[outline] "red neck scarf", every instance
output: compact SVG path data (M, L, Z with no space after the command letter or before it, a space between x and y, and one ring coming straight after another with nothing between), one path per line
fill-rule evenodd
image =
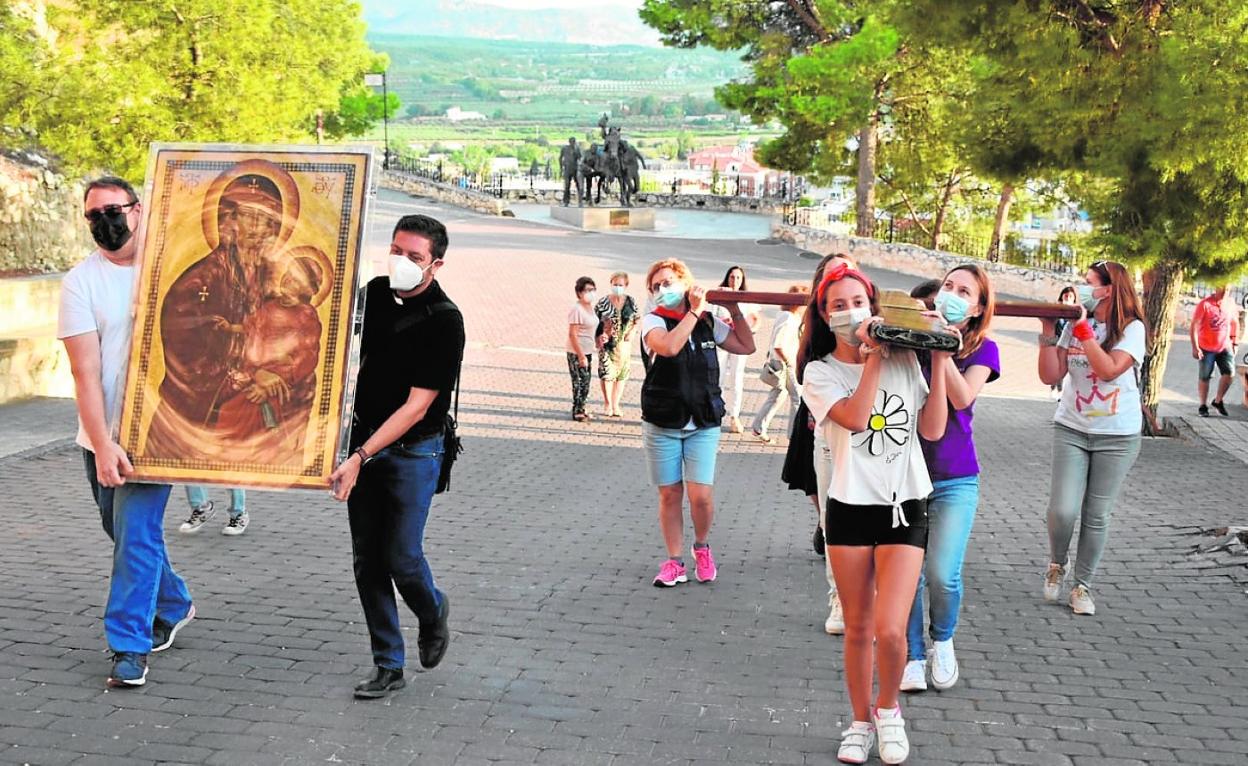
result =
M679 320L683 318L688 312L687 303L679 309L670 309L662 306L658 306L651 312L661 317Z

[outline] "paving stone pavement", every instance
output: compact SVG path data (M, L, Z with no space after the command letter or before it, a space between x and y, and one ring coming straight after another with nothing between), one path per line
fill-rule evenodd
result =
M713 542L721 569L717 582L659 590L649 585L663 552L640 447L636 384L628 393L624 420L571 423L561 324L576 276L627 268L636 275L659 254L686 255L702 278L721 275L729 252L770 288L798 278L812 267L781 248L581 235L438 209L451 222L452 250L440 279L466 310L470 342L460 407L467 447L448 493L436 499L426 543L440 585L453 596L453 643L441 668L411 674L407 689L383 701L356 702L349 689L370 667L367 638L353 586L345 509L322 492L254 492L248 499L253 524L243 537L176 533L186 507L176 492L165 523L172 560L189 582L200 613L169 651L152 656L150 682L143 689L108 692L101 620L111 553L90 503L79 455L70 447L0 456L0 567L0 763L413 764L543 763L570 764L832 763L848 709L840 669L840 640L824 635L823 567L809 549L813 515L806 500L780 488L781 448L726 434L720 457ZM1243 464L1221 452L1184 439L1146 440L1115 517L1111 543L1096 584L1099 615L1083 619L1041 600L1053 403L1026 394L1035 359L1007 369L997 395L982 398L976 422L985 471L980 515L968 553L964 610L957 641L963 678L954 689L906 698L915 764L1244 764L1248 743L1248 611L1242 568L1188 555L1201 527L1225 524L1243 509ZM380 254L398 199L382 197L369 254ZM764 394L751 375L744 410L752 413ZM415 619L403 616L412 641Z

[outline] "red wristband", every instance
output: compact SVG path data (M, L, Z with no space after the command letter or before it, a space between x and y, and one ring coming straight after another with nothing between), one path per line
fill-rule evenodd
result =
M1090 323L1086 320L1082 320L1074 325L1072 329L1072 335L1078 340L1082 342L1094 339L1095 335L1094 331Z

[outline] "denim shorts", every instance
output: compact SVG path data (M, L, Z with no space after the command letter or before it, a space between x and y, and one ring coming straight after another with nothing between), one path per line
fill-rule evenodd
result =
M1212 378L1214 367L1216 365L1221 375L1228 376L1232 374L1234 363L1234 356L1228 349L1217 352L1204 351L1202 348L1199 363L1199 380L1207 381Z
M718 425L688 430L662 428L643 421L643 444L648 461L651 483L657 486L669 486L683 481L707 485L713 485L718 447L721 432Z

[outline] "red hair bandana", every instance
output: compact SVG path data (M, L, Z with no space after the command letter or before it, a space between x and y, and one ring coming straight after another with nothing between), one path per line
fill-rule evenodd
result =
M875 290L869 279L859 271L850 268L844 263L838 263L826 269L823 277L816 291L817 305L822 313L825 304L824 295L829 285L845 278L850 278L859 281L865 288L869 298L874 297Z

